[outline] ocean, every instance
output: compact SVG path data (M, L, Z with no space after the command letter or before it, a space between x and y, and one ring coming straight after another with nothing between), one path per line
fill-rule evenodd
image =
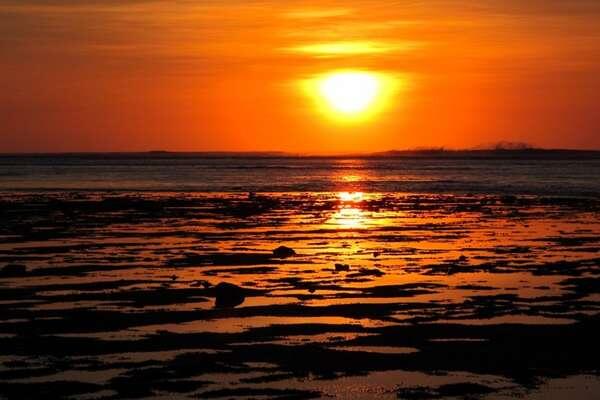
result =
M281 156L223 156L211 154L161 153L41 155L0 155L0 190L6 191L75 190L79 191L236 192L328 192L343 191L421 193L453 193L535 195L600 195L600 152L517 153L505 152L483 156L475 151L457 154L421 155L410 157L303 157Z
M600 327L600 158L593 153L470 153L389 157L300 157L197 154L113 154L0 156L0 398L115 398L176 399L203 398L335 399L466 398L597 399L600 388L598 332Z

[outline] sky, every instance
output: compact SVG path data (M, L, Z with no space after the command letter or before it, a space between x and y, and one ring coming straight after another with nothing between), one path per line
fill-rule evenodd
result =
M600 0L438 0L402 1L348 0L344 1L246 0L0 0L0 152L143 151L275 151L319 153L364 152L433 147L472 148L504 141L523 142L546 148L600 149ZM346 101L358 106L352 112L342 109Z

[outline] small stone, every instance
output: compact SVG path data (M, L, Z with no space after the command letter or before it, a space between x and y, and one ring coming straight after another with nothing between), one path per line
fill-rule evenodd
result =
M230 308L234 307L243 303L245 299L245 290L238 286L230 283L222 282L215 287L215 306L218 308Z
M515 204L518 200L518 198L516 196L512 195L506 195L501 197L501 201L505 204Z
M7 276L17 276L25 274L27 272L27 268L25 265L19 264L6 264L0 271L0 275Z
M336 263L335 266L335 271L339 272L344 271L348 271L350 270L350 266L348 264L344 264Z
M273 250L273 255L278 258L286 258L291 257L296 255L296 252L292 249L288 247L284 246L279 246L279 247Z
M352 277L358 277L373 276L380 277L386 274L382 271L376 268L360 268L358 272L357 272L347 276Z

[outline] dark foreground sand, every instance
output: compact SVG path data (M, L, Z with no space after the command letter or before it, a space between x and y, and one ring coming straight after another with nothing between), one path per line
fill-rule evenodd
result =
M117 398L394 398L412 399L475 398L600 399L600 199L498 196L283 194L261 196L165 193L124 194L112 193L6 193L0 196L0 377L0 399L46 398L112 399ZM296 250L293 256L272 251L282 245Z

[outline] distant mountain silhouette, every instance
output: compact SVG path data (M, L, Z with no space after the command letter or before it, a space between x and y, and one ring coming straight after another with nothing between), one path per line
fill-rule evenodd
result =
M213 158L217 159L222 158L314 158L457 158L524 159L576 159L581 157L585 158L600 159L600 150L544 149L522 142L501 141L495 143L482 145L468 149L450 149L443 147L421 147L400 150L396 149L382 152L328 153L298 153L278 151L254 151L250 152L238 151L211 151L197 152L193 151L185 152L161 150L157 150L142 152L82 152L60 153L0 153L0 157L5 158L33 157L38 158L65 158L102 159L158 159Z
M472 150L488 150L511 151L534 150L542 150L541 148L537 148L529 143L521 142L502 141L491 144L487 144L478 146Z

